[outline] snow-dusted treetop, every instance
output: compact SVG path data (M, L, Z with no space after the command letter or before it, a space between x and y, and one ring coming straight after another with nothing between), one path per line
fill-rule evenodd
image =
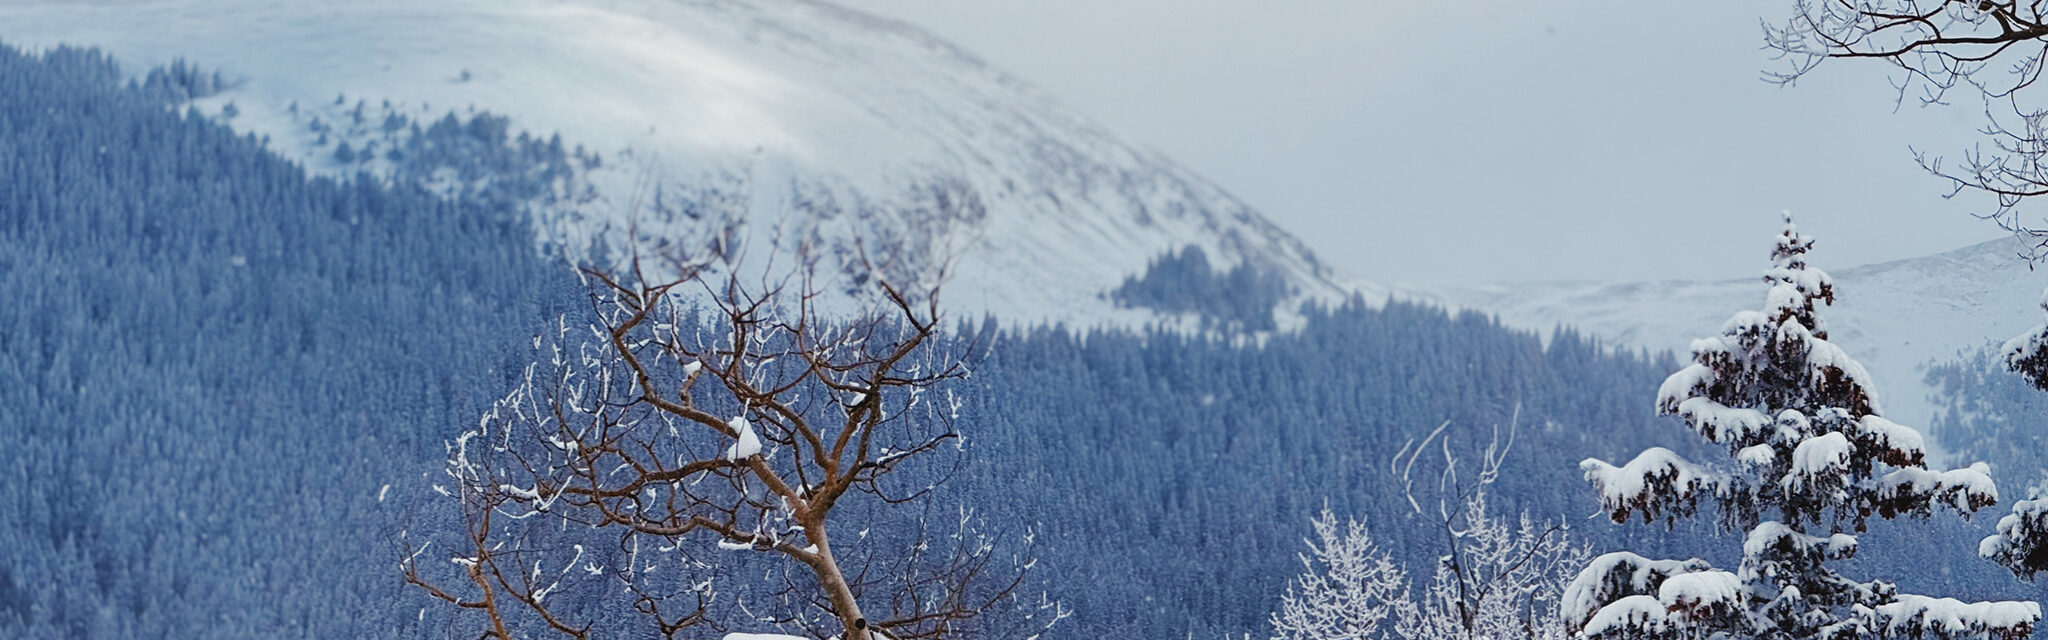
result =
M1564 616L1581 637L1678 637L1727 633L1736 637L1794 638L1937 637L2015 637L2030 634L2040 609L2032 602L1972 603L1902 594L1882 579L1859 583L1835 573L1829 563L1854 556L1867 518L1930 514L1939 505L1967 514L1997 502L1997 490L1981 465L1942 472L1926 468L1922 436L1914 429L1885 420L1865 369L1831 342L1818 311L1835 300L1832 278L1805 261L1814 241L1799 233L1788 215L1763 280L1768 288L1762 309L1736 312L1719 335L1692 342L1692 364L1670 376L1658 390L1657 410L1682 417L1695 433L1724 450L1730 459L1717 465L1691 462L1664 448L1653 448L1621 466L1590 458L1581 464L1616 523L1638 514L1647 522L1691 516L1702 502L1716 508L1723 529L1744 532L1741 564L1732 572L1717 570L1702 561L1649 560L1626 552L1603 555L1581 572L1564 597Z

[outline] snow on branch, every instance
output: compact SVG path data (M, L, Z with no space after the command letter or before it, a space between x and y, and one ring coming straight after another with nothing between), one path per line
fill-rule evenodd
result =
M1681 624L1726 616L1743 605L1746 593L1739 578L1734 574L1723 571L1713 570L1682 573L1669 577L1659 586L1657 599L1665 608L1669 615Z
M1997 533L1981 540L1978 554L1999 564L2020 577L2029 579L2048 567L2048 500L2039 495L2030 495L2029 499L2016 502L2011 513L2001 518L1997 526ZM2002 350L2007 367L2027 380L2038 389L2048 392L2048 335L2048 324L2043 324L2009 340L2003 345ZM2044 290L2040 304L2044 313L2048 313L2048 290Z
M1652 560L1631 552L1621 551L1600 555L1587 564L1566 587L1560 602L1560 613L1569 629L1583 637L1601 635L1633 624L1645 629L1663 630L1670 623L1662 597L1663 584L1674 575L1713 571L1703 560ZM1675 590L1672 594L1674 600L1689 593L1690 587Z
M2048 324L2041 324L2031 329L2026 333L2011 338L2002 345L2001 352L2008 368L2024 377L2037 388L2048 390L2048 349L2044 349L2044 344L2048 344ZM2044 311L2048 311L2048 291L2044 291L2042 305Z
M1579 631L1579 638L1617 637L1633 638L1675 635L1698 626L1700 622L1726 619L1739 609L1745 596L1740 580L1733 574L1724 571L1708 570L1671 575L1658 586L1656 595L1638 594L1619 598L1590 615Z
M1640 513L1646 523L1661 518L1668 520L1694 512L1701 493L1710 493L1719 485L1719 477L1683 459L1668 449L1656 447L1644 451L1624 466L1616 467L1598 459L1588 458L1580 463L1585 477L1592 481L1601 497L1603 507L1616 523L1625 522L1631 513Z
M1794 448L1790 467L1778 481L1787 493L1810 492L1838 492L1848 470L1853 447L1846 436L1840 432L1831 432L1804 439Z
M1915 429L1898 424L1876 415L1866 415L1857 422L1858 429L1855 434L1859 448L1878 454L1881 463L1898 467L1915 466L1925 464L1923 436Z
M1823 561L1845 559L1855 556L1859 542L1854 536L1838 533L1825 537L1806 535L1778 521L1764 521L1752 528L1745 538L1743 549L1745 558L1760 562L1816 564Z
M1996 533L1981 540L1979 546L1979 555L1997 563L2021 577L2030 579L2048 565L2048 500L2037 498L2015 502L2011 512L2000 519L1996 526Z
M1989 640L2019 640L2032 635L2034 625L2041 617L2039 605L2033 602L1982 602L1966 603L1950 598L1937 598L1901 593L1895 602L1874 607L1874 620L1891 637L1983 638Z
M1679 413L1687 400L1701 397L1716 380L1715 369L1705 364L1692 364L1667 377L1660 387L1657 398L1657 410L1662 413ZM1711 343L1703 345L1707 340L1694 340L1693 351L1695 358L1711 358L1724 353L1716 348L1721 340L1713 339ZM1711 411L1709 407L1694 407L1694 414L1714 416L1718 420L1718 412ZM1718 433L1718 428L1703 431Z
M1995 484L1988 474L1988 466L1978 463L1970 467L1936 472L1918 466L1897 469L1878 479L1879 495L1876 505L1888 514L1902 514L1925 515L1935 505L1947 506L1963 513L1971 513L1998 502L1998 493Z
M1749 408L1732 408L1706 397L1691 397L1675 403L1674 412L1699 429L1701 434L1714 442L1724 444L1753 441L1765 433L1765 429L1773 423L1770 417L1757 410Z
M1592 615L1580 629L1578 638L1621 637L1625 638L1661 636L1676 630L1678 626L1667 611L1665 606L1657 597L1648 595L1631 595L1619 599L1601 608Z

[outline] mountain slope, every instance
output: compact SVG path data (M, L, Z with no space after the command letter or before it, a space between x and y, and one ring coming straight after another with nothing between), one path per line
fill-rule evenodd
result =
M1888 415L1914 425L1929 425L1933 409L1923 375L1926 362L1954 358L1958 353L2002 341L2043 321L2039 304L2048 275L2026 268L2018 240L2002 239L1925 257L1847 268L1827 269L1824 244L1816 259L1836 279L1837 303L1822 313L1833 339L1871 371ZM1647 282L1612 284L1541 284L1443 289L1437 293L1450 305L1496 312L1506 324L1536 328L1570 324L1625 348L1684 352L1691 340L1715 334L1734 311L1759 307L1766 290L1758 279L1712 282Z
M429 122L450 110L507 115L512 129L589 150L592 159L556 185L542 210L549 240L581 247L602 234L677 237L743 219L749 252L807 242L841 252L892 244L926 268L947 254L956 258L946 296L956 309L1047 321L1142 320L1150 315L1116 308L1101 295L1168 250L1196 245L1223 269L1248 262L1282 276L1298 294L1330 298L1349 289L1299 242L1220 189L1147 150L1125 144L1016 79L919 30L828 5L798 0L608 1L472 0L426 3L374 0L344 3L247 0L98 1L0 5L0 40L32 47L69 43L102 46L136 69L180 59L221 72L225 84L192 103L319 171L391 173L395 159L354 152L392 136L377 125L393 114Z

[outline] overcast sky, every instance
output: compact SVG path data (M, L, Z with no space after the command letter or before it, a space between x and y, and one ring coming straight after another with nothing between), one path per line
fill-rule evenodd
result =
M1764 265L1780 211L1790 209L1819 241L1813 259L1825 269L1920 256L1999 237L1997 228L1967 215L1982 202L1940 199L1944 185L1912 164L1908 145L1953 153L1973 143L1981 107L1895 108L1886 69L1873 64L1835 64L1788 90L1758 80L1770 61L1761 46L1759 18L1784 16L1790 0L1672 3L1607 0L1433 3L1358 0L844 0L851 6L925 28L1030 81L1137 144L1157 149L1215 181L1308 242L1325 260L1368 280L1411 284L1573 279L1729 278L1754 276Z

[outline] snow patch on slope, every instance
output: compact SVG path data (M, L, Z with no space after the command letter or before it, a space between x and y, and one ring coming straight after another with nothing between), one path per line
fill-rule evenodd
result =
M643 238L684 236L711 218L745 219L747 246L781 250L801 241L845 249L855 238L914 237L906 252L929 262L950 251L957 257L945 296L956 313L992 312L1016 320L1141 323L1154 315L1115 307L1100 295L1168 250L1198 245L1224 269L1249 261L1283 275L1303 297L1333 299L1355 288L1379 299L1377 287L1344 282L1296 240L1214 185L1149 151L1126 145L1026 85L936 38L903 25L819 3L796 0L497 0L297 2L266 0L118 0L92 3L11 3L0 7L0 39L17 46L88 45L106 48L134 72L181 58L225 75L231 88L196 105L212 114L234 103L232 127L269 138L275 148L318 172L347 173L366 168L334 161L336 139L320 143L307 124L315 116L331 121L359 101L429 121L442 113L483 111L509 116L515 130L584 147L605 161L580 173L548 211L545 234L574 246L636 227Z
M1936 391L1924 381L1926 363L1947 360L1986 345L1996 345L2040 322L2038 302L2048 274L2029 269L2021 257L2027 245L2012 239L2001 239L1931 256L1828 271L1835 278L1836 304L1818 311L1829 330L1829 339L1866 366L1891 420L1924 428L1931 423L1936 407L1928 398ZM1506 324L1540 330L1569 324L1622 348L1677 352L1683 360L1687 345L1694 339L1714 335L1735 311L1758 308L1768 291L1759 278L1713 282L1646 282L1611 284L1551 283L1439 289L1435 295L1452 306L1496 313Z

